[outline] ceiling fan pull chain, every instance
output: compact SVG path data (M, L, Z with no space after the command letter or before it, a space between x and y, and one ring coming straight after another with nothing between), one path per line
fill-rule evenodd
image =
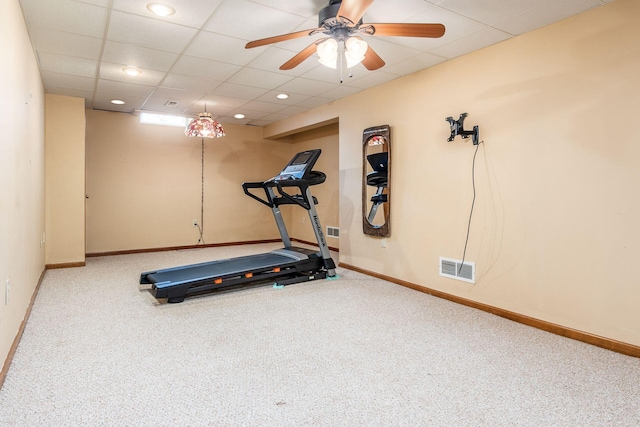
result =
M345 48L344 47L344 40L341 45L341 54L339 55L340 59L340 82L342 85L343 81L343 60Z

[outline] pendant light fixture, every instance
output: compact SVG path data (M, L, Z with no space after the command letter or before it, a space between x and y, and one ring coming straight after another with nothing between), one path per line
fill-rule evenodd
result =
M204 198L204 138L217 138L225 136L224 130L221 124L216 120L212 118L212 114L206 111L206 103L205 105L205 111L198 114L198 118L192 119L185 129L185 135L191 137L201 137L201 208L200 223L196 224L198 227L200 236L197 244L205 244L203 236L204 224L203 226Z

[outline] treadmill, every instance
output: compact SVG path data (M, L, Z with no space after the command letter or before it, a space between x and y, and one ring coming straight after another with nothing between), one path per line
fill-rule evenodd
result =
M230 290L271 282L277 287L335 276L335 264L330 254L315 207L318 201L311 193L311 187L323 183L326 178L325 173L311 170L321 153L320 148L301 152L295 155L278 175L264 182L246 182L242 184L244 193L272 210L284 247L271 252L145 272L140 275L140 285L151 285L149 290L156 299L165 299L170 303L180 303L188 296L216 291ZM280 205L296 205L307 210L311 224L314 230L319 250L312 250L292 246L280 209ZM255 194L261 188L265 194Z

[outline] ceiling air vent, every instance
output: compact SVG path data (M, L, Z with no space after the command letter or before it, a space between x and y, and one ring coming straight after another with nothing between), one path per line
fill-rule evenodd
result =
M174 101L170 100L168 101L163 105L170 107L174 107L178 105L178 101Z
M440 275L446 277L471 283L475 283L475 263L465 261L463 265L461 260L458 260L440 257Z

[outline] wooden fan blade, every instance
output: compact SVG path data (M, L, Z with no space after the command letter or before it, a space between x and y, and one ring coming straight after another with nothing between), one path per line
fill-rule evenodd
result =
M379 36L394 36L417 37L439 38L443 36L445 32L445 27L441 24L420 24L404 23L380 24L367 24L375 30L372 35Z
M373 2L373 0L343 0L338 11L336 17L339 21L343 21L342 17L351 22L352 26L357 24L360 20L366 11L370 6Z
M280 65L280 70L288 70L293 69L316 52L317 45L328 38L323 38L318 40L317 40L306 48L297 54L288 61L281 66Z
M310 29L297 32L256 40L250 42L246 44L245 48L248 49L275 43L285 41L302 37L308 36L321 31L325 31L325 29L321 27L321 28Z
M364 67L371 71L376 70L384 66L386 64L377 53L369 46L365 55L365 57L362 62Z

